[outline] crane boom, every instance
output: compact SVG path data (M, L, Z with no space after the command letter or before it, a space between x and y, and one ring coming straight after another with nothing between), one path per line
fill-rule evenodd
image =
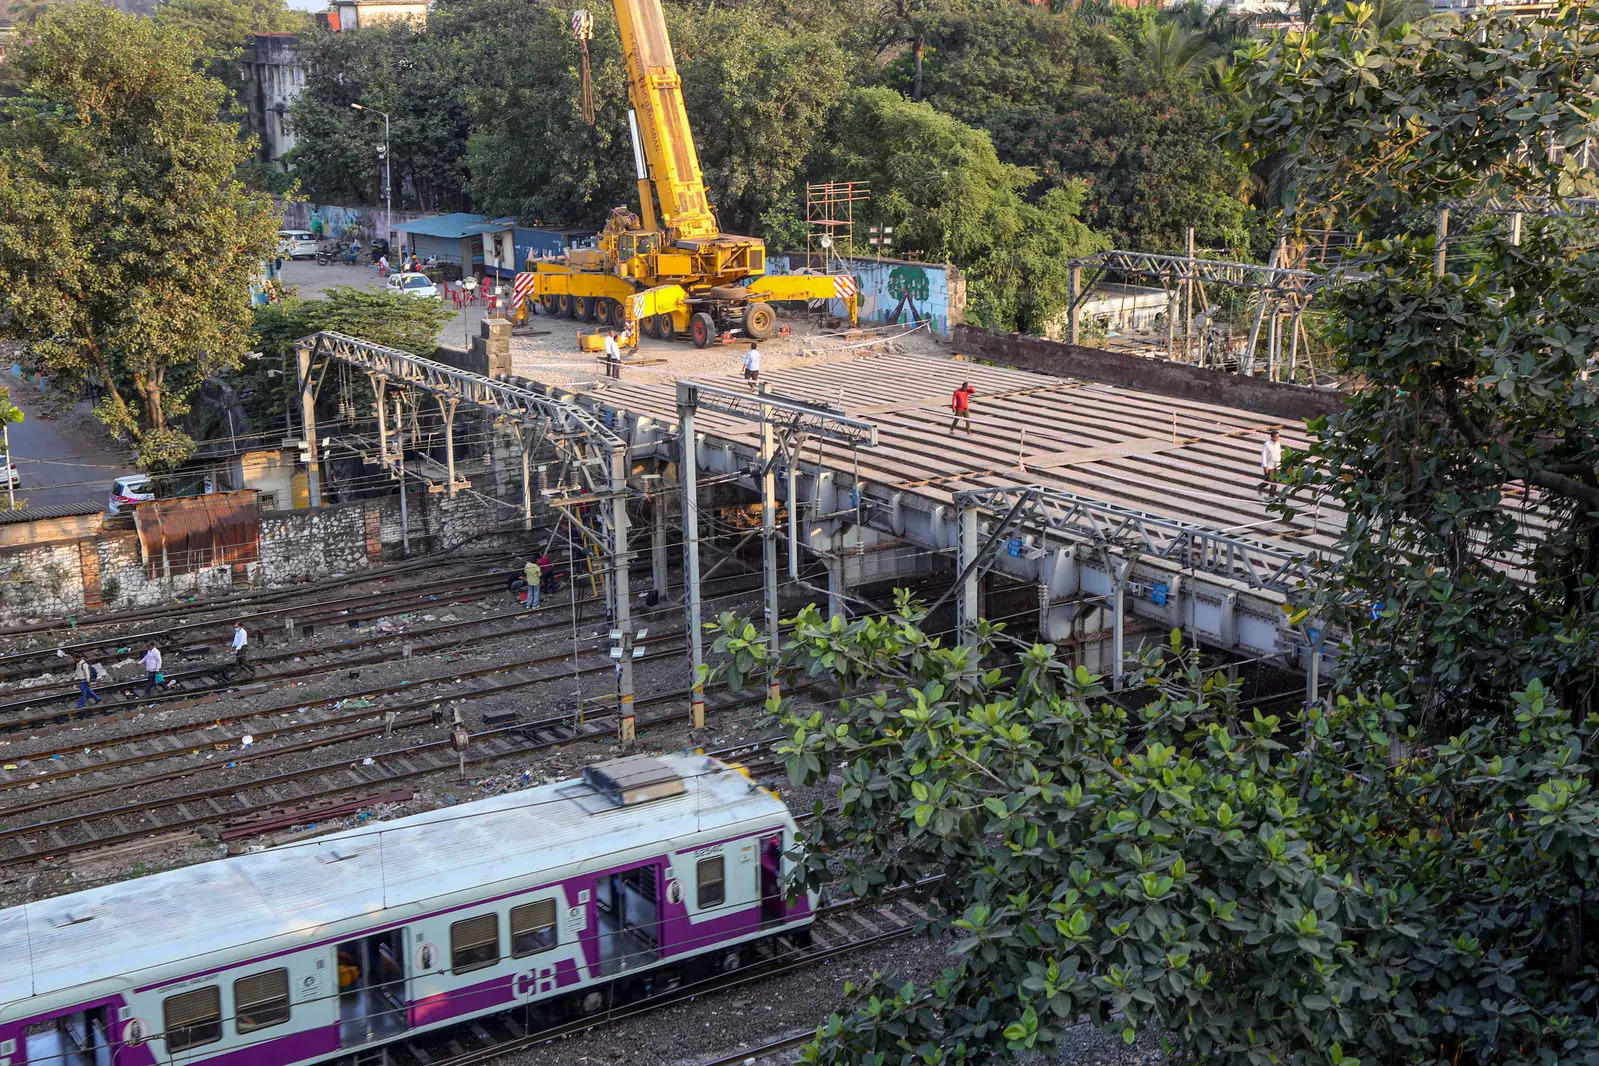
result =
M629 81L630 98L638 120L641 140L659 206L661 225L668 233L668 241L705 239L719 236L719 225L710 206L682 94L664 16L659 0L613 0Z
M518 278L516 289L546 312L622 327L628 344L636 347L641 331L662 340L687 334L699 348L736 329L757 340L771 335L778 323L768 300L840 302L852 326L857 319L857 286L851 277L823 275L766 276L766 244L758 237L722 233L710 202L687 115L661 0L612 0L627 69L640 210L636 215L625 206L614 207L593 248L569 248L559 262L529 262L527 273ZM584 54L583 115L593 123L587 45L593 21L586 10L573 15L573 33Z

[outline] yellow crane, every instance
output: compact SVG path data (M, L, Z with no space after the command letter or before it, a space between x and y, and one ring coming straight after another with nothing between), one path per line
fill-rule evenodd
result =
M845 275L766 275L766 248L760 238L723 233L708 199L660 0L612 0L629 78L629 119L641 211L615 207L592 249L570 249L561 261L528 261L533 277L532 296L544 311L616 327L634 347L641 332L663 339L686 335L702 348L723 331L736 329L757 340L772 335L776 324L771 301L842 299L851 325L857 321L857 289L853 278ZM581 10L573 16L573 32L584 52L584 114L593 122L587 60L587 41L592 35L592 18Z

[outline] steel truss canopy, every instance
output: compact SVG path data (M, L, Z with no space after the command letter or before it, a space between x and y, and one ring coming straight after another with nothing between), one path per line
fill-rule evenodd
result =
M806 437L853 446L876 447L878 430L874 423L849 416L833 407L779 398L767 393L753 393L682 380L677 383L677 402L680 407L694 407L701 411L710 411L753 422L781 423L790 431Z
M512 421L549 426L552 434L583 438L610 451L624 451L628 443L590 410L574 403L377 344L330 331L322 331L296 343L310 346L312 356L326 356L356 367L390 383L411 386L436 395L494 411Z
M1110 250L1070 261L1069 266L1084 267L1154 280L1167 284L1192 281L1285 296L1306 298L1346 281L1358 279L1359 275L1333 268L1325 272L1238 262L1123 250Z
M1185 570L1224 578L1250 587L1290 594L1310 580L1316 559L1314 554L1297 554L1269 545L1169 518L1159 517L1049 487L1018 485L957 492L952 499L957 506L1006 510L1010 519L989 535L997 536L1012 523L1051 536L1152 559L1163 560Z

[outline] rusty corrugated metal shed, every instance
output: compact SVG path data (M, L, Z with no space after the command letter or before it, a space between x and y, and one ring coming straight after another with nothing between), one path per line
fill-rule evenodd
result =
M152 501L138 505L134 512L135 525L147 568L152 577L187 573L210 566L256 562L259 557L259 511L254 490L184 498Z

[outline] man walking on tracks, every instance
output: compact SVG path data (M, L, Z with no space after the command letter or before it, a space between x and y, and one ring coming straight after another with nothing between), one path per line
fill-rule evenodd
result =
M761 354L753 339L744 357L743 374L751 392L758 392L758 382L761 360Z
M253 677L254 671L249 665L248 634L241 621L236 622L233 632L232 649L235 656L235 665Z
M163 661L161 653L155 642L150 642L147 647L147 651L140 661L147 675L147 681L145 692L147 696L153 696L157 687L164 683L164 676L162 672Z
M967 433L972 434L969 411L969 404L970 398L977 391L967 382L963 382L961 386L954 391L951 402L951 407L953 415L948 431L953 434L958 422L964 421Z
M1282 448L1280 440L1280 431L1276 426L1270 429L1268 438L1263 441L1261 453L1262 489L1266 489L1278 480L1282 457Z
M76 707L82 709L90 699L96 703L101 702L101 698L92 690L91 683L94 677L94 672L86 658L80 655L77 659L73 676L78 685L80 694Z

